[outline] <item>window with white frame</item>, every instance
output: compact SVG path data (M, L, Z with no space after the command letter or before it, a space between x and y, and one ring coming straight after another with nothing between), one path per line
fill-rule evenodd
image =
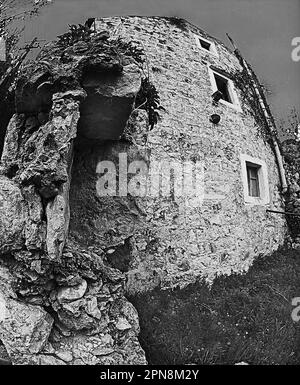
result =
M259 177L259 173L261 166L250 162L246 162L247 175L248 187L248 192L249 196L254 197L260 197L260 192Z
M201 50L206 51L206 53L210 53L217 56L218 55L215 43L212 41L211 41L199 36L200 35L194 35L197 45Z
M235 88L233 81L229 78L208 66L208 68L212 89L212 93L219 91L221 96L220 98L220 102L226 105L241 111L241 109L238 97Z
M256 158L250 156L242 153L240 157L241 159L242 183L243 183L244 199L245 203L257 205L261 205L268 204L270 200L269 193L269 188L267 168L266 164L263 160Z

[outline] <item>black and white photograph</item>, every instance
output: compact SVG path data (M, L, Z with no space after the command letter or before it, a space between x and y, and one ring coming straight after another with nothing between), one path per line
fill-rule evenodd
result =
M188 380L200 383L205 368L231 366L233 371L265 366L300 366L300 0L0 0L0 374L20 373L28 367L33 381L37 372L41 381L59 372L76 377L80 372L88 385L109 381L118 383Z

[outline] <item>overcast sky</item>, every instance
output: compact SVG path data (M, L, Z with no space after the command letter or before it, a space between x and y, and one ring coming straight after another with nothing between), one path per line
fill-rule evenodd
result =
M246 59L251 63L260 79L269 86L273 94L269 98L276 116L284 116L291 106L295 106L300 111L300 62L293 62L291 58L291 41L293 37L300 36L300 0L53 0L53 4L44 10L37 20L32 22L23 39L28 40L34 35L47 40L54 39L57 35L65 32L68 24L83 23L89 17L96 17L116 15L150 15L177 16L185 18L220 39L227 44L226 31L233 37Z

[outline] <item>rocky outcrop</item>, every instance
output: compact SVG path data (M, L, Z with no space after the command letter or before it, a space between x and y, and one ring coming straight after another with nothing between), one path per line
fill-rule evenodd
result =
M16 183L4 176L0 176L0 207L1 211L0 222L0 252L5 253L12 250L22 248L24 241L24 229L26 217L26 206L20 190Z
M124 296L124 277L121 272L105 265L101 248L82 247L69 238L70 207L69 198L75 138L82 129L86 137L99 138L95 125L105 137L114 128L113 138L118 138L122 133L132 111L135 98L141 87L141 75L138 65L119 40L114 41L105 33L86 36L84 40L76 39L66 45L60 40L47 46L40 55L38 61L23 70L16 87L16 113L8 124L0 167L0 363L44 365L103 364L146 364L145 354L138 341L139 325L137 312Z
M0 293L3 303L4 308L2 310L4 313L3 318L0 322L0 337L3 344L11 359L16 363L23 360L23 355L28 355L28 356L37 354L42 350L48 339L50 334L53 322L52 318L42 307L25 304L17 300L11 298L7 298L4 293Z
M1 281L0 292L0 339L10 357L15 362L23 361L23 355L34 355L39 353L46 343L50 334L53 322L52 318L41 306L35 306L21 302L14 291L12 285L16 282L7 268L0 267L0 277Z
M0 339L13 363L22 364L146 364L144 352L140 346L137 337L140 331L138 317L136 310L125 298L123 292L123 285L124 277L120 272L104 265L101 259L97 255L67 247L63 255L62 263L54 268L50 261L40 260L40 271L35 273L24 266L14 264L15 277L10 273L8 268L1 267L0 272L1 283L0 288ZM52 308L51 315L41 305L47 305L47 309ZM31 265L35 267L38 261L33 261Z

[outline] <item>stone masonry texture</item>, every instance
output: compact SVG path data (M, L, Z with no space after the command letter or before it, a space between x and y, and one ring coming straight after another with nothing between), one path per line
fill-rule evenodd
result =
M255 259L270 253L283 245L287 232L285 217L267 213L267 209L284 210L278 168L272 147L264 138L251 110L236 87L241 110L222 103L213 103L209 66L232 79L242 71L237 57L219 41L189 23L174 18L144 17L113 17L95 20L96 30L84 39L63 43L58 40L46 45L35 62L24 67L16 84L16 112L8 125L0 165L0 348L13 364L55 365L90 364L147 364L145 353L138 340L140 329L137 311L125 297L155 289L181 288L202 279L211 283L216 276L246 272ZM203 168L203 179L194 187L203 194L203 201L171 192L170 196L137 196L130 194L123 196L101 196L97 189L101 176L97 168L101 161L109 161L116 165L117 185L120 185L121 171L119 167L120 154L126 156L128 165L140 160L150 167L155 162L190 162ZM265 204L250 205L245 203L240 157L242 153L261 160L267 166L270 201ZM151 127L147 111L137 104L146 76L158 91L161 107L159 123ZM215 43L217 55L201 49L197 43L194 33ZM146 59L143 65L136 53L127 42L142 48ZM217 125L209 122L212 114L221 115ZM126 178L132 179L131 170Z
M220 103L217 107L212 104L212 90L208 69L209 65L229 76L242 69L233 53L220 42L199 29L187 23L182 27L165 18L123 17L95 20L97 32L108 29L112 36L116 36L142 44L146 57L151 81L155 84L161 99L161 104L165 109L157 126L148 135L146 145L142 140L127 149L114 142L106 145L105 150L97 148L93 157L86 161L91 175L86 177L85 182L79 183L79 178L84 178L83 173L76 170L76 159L74 165L74 183L71 189L71 204L89 182L93 178L92 189L97 181L95 170L97 162L101 160L113 160L116 164L118 152L127 152L129 162L140 157L149 161L200 161L204 166L204 203L196 207L184 198L158 198L144 197L132 199L116 197L97 198L100 204L87 232L93 235L93 242L113 254L120 255L126 238L129 242L127 277L127 291L132 294L152 289L157 286L168 288L178 286L183 287L201 277L211 282L216 275L246 271L256 257L270 253L283 244L286 231L285 217L267 213L265 209L283 210L283 201L280 192L280 178L274 152L269 144L265 142L250 111L250 106L243 102L238 89L236 89L242 108L242 112ZM240 154L246 154L265 161L267 165L270 201L267 205L247 205L244 201L241 169ZM196 43L193 33L215 42L218 57L199 48ZM219 125L212 124L209 119L214 112L222 116ZM71 225L71 234L76 232L76 208ZM143 120L139 117L134 124L145 132ZM82 225L82 210L78 219Z

